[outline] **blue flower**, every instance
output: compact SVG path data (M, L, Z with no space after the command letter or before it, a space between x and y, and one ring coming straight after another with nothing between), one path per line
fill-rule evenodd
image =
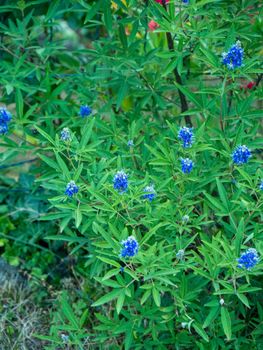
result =
M241 66L243 61L244 51L241 47L241 42L239 41L237 41L229 50L227 53L225 51L222 55L222 63L228 67L230 69L234 69Z
M263 191L263 180L261 180L259 187L260 190Z
M189 0L182 0L183 3L188 4L189 2Z
M114 189L118 190L121 194L122 193L126 191L127 191L128 185L128 175L122 170L117 172L114 177L113 182Z
M248 162L248 160L251 156L251 153L247 146L243 145L236 147L236 148L232 154L232 158L234 163L238 165L241 165Z
M60 135L60 139L63 141L69 141L71 140L71 136L69 128L63 128Z
M182 142L183 140L183 147L187 148L192 146L194 139L193 141L194 136L193 135L192 128L185 127L181 127L178 133L178 137Z
M182 157L181 160L181 164L182 172L185 173L190 173L192 171L194 164L192 160L188 158L183 159Z
M244 268L248 270L249 270L255 266L258 262L259 261L259 257L257 252L256 249L252 248L250 248L245 251L245 252L241 254L240 258L237 259L239 269L240 268Z
M1 107L0 110L0 123L5 122L10 122L12 118L12 116L10 112L5 109L7 108Z
M145 199L148 199L150 202L156 197L156 193L154 187L154 185L148 185L150 186L146 186L143 191L145 192L149 192L147 194L143 195L144 200Z
M134 145L134 144L133 140L128 140L127 145L129 147L133 147Z
M8 131L8 123L11 121L12 117L11 113L4 108L5 107L0 107L0 135L3 135L7 133Z
M84 118L85 117L87 117L91 115L92 111L92 109L87 105L82 105L80 108L80 113L79 111L80 116Z
M71 197L75 194L78 193L79 189L79 188L75 183L74 181L70 181L67 185L65 192L66 195L70 197Z
M128 240L124 240L120 243L122 244L122 248L120 254L121 257L126 258L132 257L136 255L138 253L139 245L135 237L131 236L130 236L126 239Z
M8 127L7 123L1 123L0 121L0 135L3 135L7 133L8 131Z

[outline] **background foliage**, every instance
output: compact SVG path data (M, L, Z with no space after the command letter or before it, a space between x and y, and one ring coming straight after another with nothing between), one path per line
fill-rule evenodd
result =
M46 308L50 326L34 335L42 341L43 349L240 349L263 347L262 261L250 271L239 270L236 260L246 248L253 247L263 256L262 207L262 191L258 188L262 174L262 142L261 117L262 95L260 62L262 54L262 3L251 0L190 0L189 4L171 0L165 7L153 1L118 0L110 1L39 1L2 1L0 8L1 102L13 115L8 134L1 137L0 210L1 255L12 265L19 265L31 278L31 285L38 306ZM239 39L245 52L243 67L230 71L222 64L220 55ZM130 260L120 259L121 241L134 234L139 243L139 254ZM233 166L231 155L234 148L241 144L247 144L253 155L245 166ZM177 136L179 127L192 123L195 139L193 147L184 150ZM112 180L115 173L123 169L129 176L129 190L121 195L113 189ZM180 157L194 159L195 169L188 175L181 173ZM66 184L73 179L81 189L71 200L64 195ZM157 195L152 202L142 199L143 189L150 184L154 184ZM94 114L86 119L79 116L79 107L84 104L91 106ZM71 142L60 141L60 132L65 127L71 128L72 136ZM148 30L149 20L154 20L161 26L153 32ZM256 84L252 90L245 87L252 80ZM183 249L185 255L180 259L176 254ZM127 140L133 140L134 146L128 147ZM181 219L186 215L190 216L187 223Z

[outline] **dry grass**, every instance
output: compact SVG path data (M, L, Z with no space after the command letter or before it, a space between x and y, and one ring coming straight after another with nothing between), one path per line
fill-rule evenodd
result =
M7 282L0 286L0 297L2 302L0 308L0 350L40 350L44 348L44 343L33 336L33 334L42 333L48 329L48 325L49 315L42 309L35 305L32 294L30 292L29 288L17 285L13 283Z

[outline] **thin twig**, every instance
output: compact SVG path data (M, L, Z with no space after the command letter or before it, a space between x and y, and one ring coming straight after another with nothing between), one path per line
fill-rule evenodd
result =
M180 97L181 109L182 114L188 110L188 104L185 96L180 89L178 89L179 99ZM172 52L175 52L173 39L171 34L170 32L166 32L166 36L169 50ZM178 84L182 86L183 85L181 77L176 67L173 70L174 75L177 83ZM191 119L189 115L185 115L184 118L187 125L192 126L192 124ZM162 0L162 4L166 11L167 11L166 4L165 0Z

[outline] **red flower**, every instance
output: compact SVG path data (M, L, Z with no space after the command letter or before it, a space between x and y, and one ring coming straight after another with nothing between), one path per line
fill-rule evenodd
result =
M155 0L157 3L162 4L162 0ZM165 3L168 3L169 1L170 0L165 0Z
M158 28L160 27L158 23L153 20L151 20L148 24L148 28L150 31L154 31Z
M247 89L253 89L253 87L257 84L254 82L249 82L246 86Z

